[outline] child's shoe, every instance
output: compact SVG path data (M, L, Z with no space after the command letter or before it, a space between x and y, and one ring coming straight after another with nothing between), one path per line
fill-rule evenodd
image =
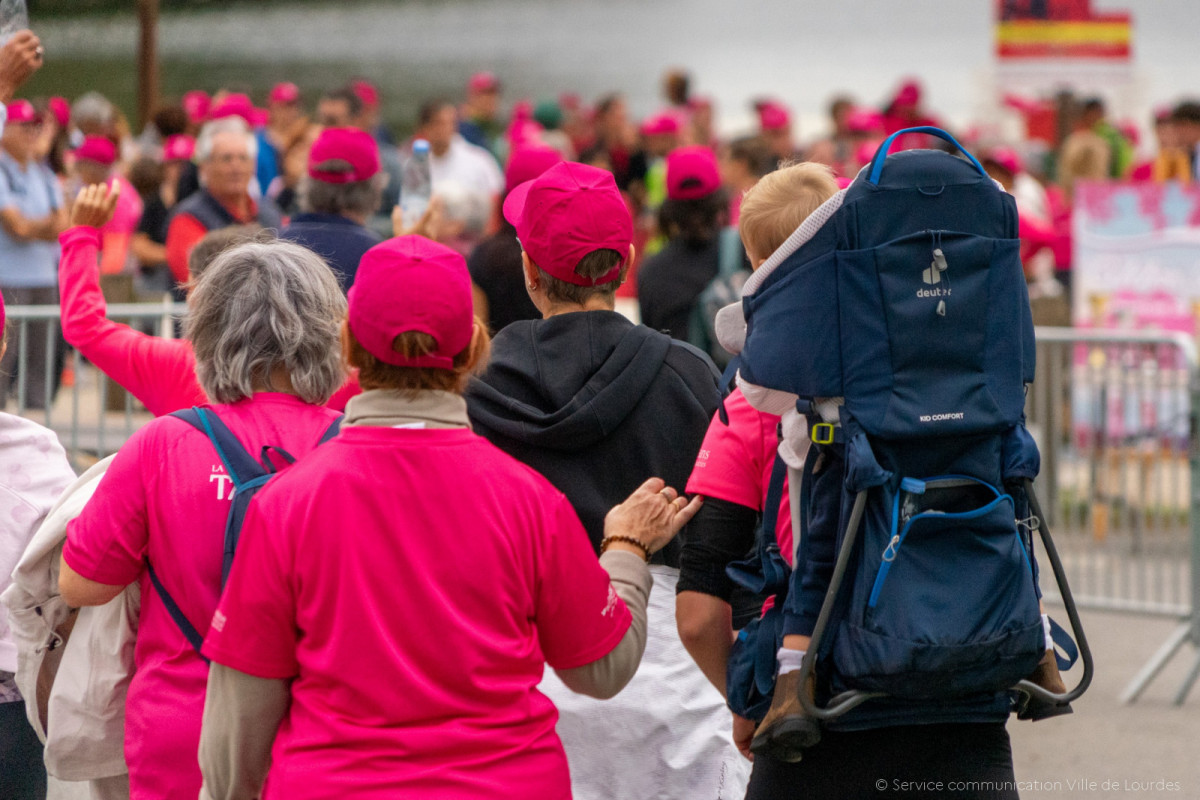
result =
M1033 672L1026 680L1054 694L1067 694L1067 688L1060 673L1054 651L1047 650ZM1061 715L1074 713L1070 703L1056 703L1029 696L1018 711L1018 719L1035 721Z
M781 761L792 763L800 761L804 751L818 743L821 737L819 721L807 714L800 700L800 670L792 670L777 677L771 708L756 731L750 746L751 751L757 754L763 754ZM815 695L815 678L810 674L802 688L811 702Z

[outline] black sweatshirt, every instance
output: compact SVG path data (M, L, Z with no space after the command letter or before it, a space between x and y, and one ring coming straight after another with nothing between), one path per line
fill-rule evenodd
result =
M693 347L631 322L613 311L570 312L541 320L514 322L495 335L489 368L467 390L468 409L474 430L511 455L539 471L569 498L596 548L602 536L604 515L650 477L659 477L682 493L711 419L719 403L718 374L708 357ZM678 567L680 545L676 538L654 561Z

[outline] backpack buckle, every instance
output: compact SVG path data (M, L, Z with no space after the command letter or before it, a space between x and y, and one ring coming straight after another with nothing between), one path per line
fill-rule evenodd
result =
M813 425L810 434L811 441L816 444L827 445L832 444L835 439L835 427L834 423L822 422Z

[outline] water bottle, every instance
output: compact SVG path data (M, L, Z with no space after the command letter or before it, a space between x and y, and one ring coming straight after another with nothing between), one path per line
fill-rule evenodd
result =
M18 31L29 27L28 14L25 0L0 0L0 46L5 43Z
M405 230L410 229L418 223L429 205L432 193L432 185L430 159L430 143L423 139L418 139L413 142L411 156L403 166L400 196L399 200L402 213L402 225Z

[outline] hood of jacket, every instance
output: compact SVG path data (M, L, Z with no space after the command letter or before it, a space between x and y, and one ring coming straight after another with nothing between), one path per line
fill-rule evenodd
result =
M620 314L610 311L570 312L545 319L514 322L495 335L488 371L473 381L467 393L470 416L477 425L529 445L553 450L572 451L584 449L612 434L640 402L661 369L672 344L669 336L633 324Z

